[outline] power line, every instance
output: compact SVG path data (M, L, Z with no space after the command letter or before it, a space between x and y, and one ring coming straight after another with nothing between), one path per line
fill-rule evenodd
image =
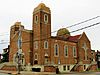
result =
M100 24L100 22L93 24L79 29L69 32L72 33L85 29L95 26L99 24ZM27 43L31 42L40 41L46 40L51 38L52 37L47 37L49 38L45 38L40 40L29 41L31 40L23 41L21 42L23 43ZM6 44L11 42L3 42L5 43L0 43L1 44ZM14 42L18 42L16 41L11 41ZM58 36L63 36L61 35L60 35ZM66 35L65 33L64 35Z
M96 17L91 18L81 22L74 24L70 26L64 28L70 28L84 23L95 19L100 17L100 16L96 16ZM48 34L43 34L39 36L37 36L35 37L45 36L49 34L47 33ZM50 32L50 34L57 32L59 30L55 30L57 31Z
M82 28L69 32L71 33L76 32L81 30L89 28L97 25L100 24L100 22L93 24Z
M96 17L91 18L81 22L74 24L70 26L64 28L70 28L81 24L95 19L100 17L100 16L96 16ZM0 36L8 35L10 34L0 34ZM54 33L58 31L59 30L56 30L52 32L50 33ZM46 33L45 35L47 35ZM44 36L44 35L43 34L43 36Z
M100 16L96 16L96 17L91 18L87 20L77 23L67 27L65 28L70 28L81 24L95 19L100 17ZM83 29L91 27L92 26L88 26L83 28L82 28L69 32L72 33L80 30L84 30ZM55 30L57 31L50 32L50 34L57 32L59 30ZM2 42L4 43L0 43L1 44L6 44L11 42ZM8 35L10 34L1 34L0 36ZM29 41L23 41L25 42L21 42L24 43L31 42ZM48 35L46 34L42 35L40 36L43 36ZM94 26L96 24L91 25ZM38 35L37 37L39 37ZM48 37L48 39L49 39L49 38ZM37 41L38 41L38 40L37 39ZM16 41L15 40L15 42L16 42ZM34 41L33 40L33 42L34 42Z
M7 44L11 42L3 42L1 43L0 44Z
M73 25L67 27L65 28L70 28L78 25L84 23L92 20L100 17L100 16L95 16L97 17L94 17L90 19L83 21Z
M81 22L74 24L70 26L64 28L70 28L81 24L87 22L95 19L100 17L100 16L96 16L96 17L91 18ZM53 33L54 33L58 31L57 29L56 31L50 32Z
M70 26L64 28L69 28L82 24L95 19L100 17L100 16L96 16L96 17L91 18L81 22L74 24ZM50 34L57 32L59 30L55 30L57 31L50 32ZM49 34L42 34L41 36L44 36ZM40 37L40 36L36 36L39 37Z
M0 34L0 36L3 36L8 35L10 34Z

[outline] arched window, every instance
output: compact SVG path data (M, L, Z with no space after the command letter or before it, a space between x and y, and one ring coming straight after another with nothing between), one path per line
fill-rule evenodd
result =
M38 15L36 15L35 18L35 23L38 23Z
M44 49L48 49L48 41L44 41Z
M38 49L38 41L35 41L34 44L34 49Z
M64 47L64 53L65 57L68 56L68 46L66 44Z
M39 54L35 53L34 58L36 61L38 59L38 55Z
M76 54L76 48L77 47L73 46L73 55L75 58Z
M54 46L54 56L59 56L59 46L60 45L56 44Z
M38 55L39 54L35 53L34 58L34 64L38 64Z
M47 23L48 23L48 15L46 14L44 14L44 22Z

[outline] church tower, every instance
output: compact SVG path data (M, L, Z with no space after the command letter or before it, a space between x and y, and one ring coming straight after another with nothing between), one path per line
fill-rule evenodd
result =
M17 37L18 39L18 34L20 27L23 31L24 27L25 26L21 25L21 22L16 22L12 27L11 25L10 32L10 47L9 60L11 62L13 62L14 56L14 55L17 51L18 49L17 44L17 39L18 41Z
M44 64L45 59L44 55L45 57L44 53L45 55L44 45L44 41L47 45L48 43L48 41L51 36L51 12L49 8L47 7L46 6L44 3L41 3L34 9L33 14L33 36L34 50L33 48L34 52L33 50L34 60L33 58L34 63L32 64L42 64L40 65Z

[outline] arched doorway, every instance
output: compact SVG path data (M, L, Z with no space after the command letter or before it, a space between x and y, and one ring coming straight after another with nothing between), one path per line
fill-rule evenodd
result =
M35 53L34 57L35 61L34 59L34 64L38 64L38 55L39 54Z
M34 64L38 64L38 61L36 60L35 59Z

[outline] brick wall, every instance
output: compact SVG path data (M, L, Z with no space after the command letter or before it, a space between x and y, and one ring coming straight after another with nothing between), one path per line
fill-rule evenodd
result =
M44 72L56 72L56 68L53 66L44 66Z
M58 62L59 58L61 62L59 63L62 64L75 64L75 59L77 58L77 54L76 53L76 57L73 57L73 51L72 47L75 46L76 48L76 43L69 42L60 40L52 39L51 40L51 63L53 60L54 64L58 64ZM59 46L59 56L54 56L54 44L58 44ZM68 47L68 57L65 57L64 50L64 46L67 45ZM76 52L77 53L77 49Z
M97 64L95 64L91 66L90 71L96 71L97 69Z
M77 61L82 61L84 65L85 64L90 64L91 52L91 44L88 38L84 32L83 33L79 39L78 44L77 42L78 48L77 46L78 50L78 56L79 60ZM88 59L85 59L85 51L83 47L85 43L87 48L87 49L86 53L87 51L87 55L86 58Z
M31 60L32 62L33 57L32 59L33 56L32 55L33 48L31 47L33 46L32 43L32 32L28 30L24 29L23 28L21 32L22 40L22 52L24 53L25 63L27 64L31 62L32 64ZM13 62L14 54L16 54L17 50L18 52L18 47L17 43L18 39L18 31L16 31L16 33L14 29L13 31L11 28L10 39L10 48L9 61L12 62ZM15 33L13 33L14 31ZM31 56L32 57L30 57L30 56Z

